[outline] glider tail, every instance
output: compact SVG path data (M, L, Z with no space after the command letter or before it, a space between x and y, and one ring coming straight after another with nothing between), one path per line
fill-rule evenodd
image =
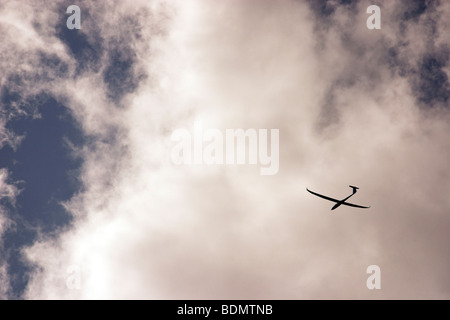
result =
M353 189L353 194L357 192L357 188L358 189L360 188L355 186L349 185L349 187Z

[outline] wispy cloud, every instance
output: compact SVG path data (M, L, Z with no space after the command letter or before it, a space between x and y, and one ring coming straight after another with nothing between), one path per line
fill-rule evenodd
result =
M19 192L19 189L9 181L8 176L8 171L5 169L0 169L0 299L5 299L8 297L9 289L10 289L7 270L8 266L8 262L5 256L5 252L7 248L4 247L3 238L4 240L4 233L9 229L14 226L14 222L8 217L7 212L7 208L5 208L5 204L7 203L11 205L15 205L15 199Z
M3 96L8 95L12 108L4 114L36 114L28 102L45 92L69 108L87 141L72 151L83 160L79 178L83 188L64 205L74 217L72 225L54 237L43 234L22 253L35 267L23 297L27 298L448 298L449 237L448 136L448 23L449 5L442 3L421 8L407 2L382 3L382 30L366 29L366 2L296 1L230 1L219 5L187 1L172 3L142 1L106 3L81 1L82 27L80 31L65 30L64 7L60 1L33 14L39 4L10 1L0 7L1 60ZM170 162L171 133L179 127L190 128L199 119L208 128L280 128L280 168L276 176L261 176L253 166L175 166ZM334 197L346 196L348 183L362 187L355 200L373 207L367 212L343 210L330 215L329 204L307 195L306 186ZM366 267L373 264L381 266L383 289L375 293L366 289ZM80 290L67 288L69 266L80 266ZM16 141L15 137L3 130L1 141Z

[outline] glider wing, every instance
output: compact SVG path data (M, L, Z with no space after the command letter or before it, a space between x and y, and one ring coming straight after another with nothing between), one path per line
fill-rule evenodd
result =
M342 200L339 200L332 198L316 193L312 191L307 188L305 189L312 194L325 199L331 201L335 202L339 202ZM344 202L343 204L348 204Z
M350 203L344 202L342 202L342 205L345 205L353 207L362 208L370 208L370 206L366 207L368 206L363 206Z

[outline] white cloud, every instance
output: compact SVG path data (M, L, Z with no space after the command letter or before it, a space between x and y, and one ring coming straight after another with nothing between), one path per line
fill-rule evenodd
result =
M111 101L101 74L90 71L77 78L69 77L43 85L70 107L91 141L80 152L84 160L82 174L83 190L65 205L76 215L75 226L55 240L41 239L25 251L26 256L41 269L32 278L25 294L26 298L342 298L448 298L449 292L445 285L449 261L446 257L448 238L448 165L447 112L432 117L419 108L408 78L391 71L385 59L387 49L398 41L399 33L389 25L397 18L382 10L382 31L367 31L363 4L357 5L356 16L344 8L337 8L333 17L317 19L306 4L288 1L279 6L267 1L230 2L212 5L190 1L150 7L146 19L136 18L143 4L129 5L122 1L114 11L85 3L98 25L87 19L81 23L88 37L97 31L102 37L107 51L132 49L136 56L135 72L145 71L148 77L118 102ZM261 176L255 166L175 166L170 162L171 132L179 127L191 127L196 119L213 128L280 128L280 172L273 177ZM336 197L345 197L347 184L359 184L361 189L353 201L373 206L367 211L340 209L330 214L330 204L306 193L305 187ZM414 23L409 23L405 38L413 44L400 49L400 56L412 66L422 58L415 45L426 50ZM380 265L382 272L382 293L366 289L366 267L373 264ZM81 289L67 289L67 266L80 266ZM56 41L47 50L55 53L74 70L75 63ZM22 50L36 52L52 36L45 34L44 38L33 40ZM30 24L25 23L14 30L23 38L34 30L17 32ZM140 29L139 38L124 34L124 30ZM102 56L100 70L106 68L107 58ZM9 11L7 17L16 16L16 9Z
M0 169L0 236L0 250L3 254L0 257L0 299L4 299L8 298L9 282L7 274L7 269L8 265L7 260L3 255L4 249L3 238L6 231L11 228L14 224L12 220L7 216L6 210L4 207L4 201L8 201L13 204L17 195L19 191L16 187L8 182L8 171L5 169Z

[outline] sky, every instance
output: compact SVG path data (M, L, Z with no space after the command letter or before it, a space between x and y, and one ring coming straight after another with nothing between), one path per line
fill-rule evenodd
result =
M0 0L0 299L450 299L450 166L450 62L450 4L446 1L309 1L305 0L157 1L28 1ZM198 122L206 129L279 130L279 169L273 174L261 175L259 164L178 164L173 162L173 132L180 129L194 133ZM343 206L331 212L332 203L309 194L305 188L340 200L352 193L348 185L361 187L350 202L371 207L367 210ZM75 4L81 9L81 29L68 29L66 8ZM366 28L370 4L381 8L381 29ZM379 266L381 288L370 290L366 284L369 265Z

